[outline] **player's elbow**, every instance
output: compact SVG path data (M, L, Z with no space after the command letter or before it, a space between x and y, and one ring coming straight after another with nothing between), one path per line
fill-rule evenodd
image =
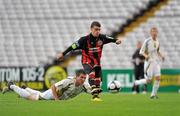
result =
M52 91L56 91L56 88L54 84L51 86Z
M141 51L138 53L143 56L144 53Z

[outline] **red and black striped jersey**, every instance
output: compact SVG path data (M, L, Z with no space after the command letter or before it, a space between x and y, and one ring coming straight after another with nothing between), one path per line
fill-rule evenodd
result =
M82 64L91 64L91 66L98 65L100 65L100 61L102 54L103 45L111 42L115 43L116 41L117 40L113 38L102 34L99 35L99 37L95 37L91 34L89 34L89 35L81 37L79 40L74 43L67 49L63 52L63 55L67 54L69 51L77 49L81 49L82 51Z

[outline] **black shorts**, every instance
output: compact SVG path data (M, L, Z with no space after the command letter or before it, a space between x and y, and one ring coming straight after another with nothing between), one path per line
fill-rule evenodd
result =
M95 77L101 77L102 76L102 70L101 70L101 66L95 66L90 64L82 64L83 65L84 70L86 74L90 74L91 72L95 72ZM97 68L98 68L98 69ZM97 70L96 69L97 69Z

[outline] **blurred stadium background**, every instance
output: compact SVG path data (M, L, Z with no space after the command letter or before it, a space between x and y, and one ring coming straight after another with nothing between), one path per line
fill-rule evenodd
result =
M180 112L179 107L180 103L178 91L180 88L180 38L180 0L0 0L0 91L10 81L14 81L20 86L24 84L32 88L41 90L49 88L51 84L66 77L74 74L75 70L82 68L80 61L81 57L76 53L71 55L63 62L59 62L55 60L57 53L62 51L73 42L77 40L82 36L89 33L89 27L92 21L96 20L101 22L102 26L102 33L115 37L120 37L124 38L123 43L118 46L111 44L105 46L103 52L102 60L103 74L103 82L102 87L104 91L107 91L107 84L113 80L118 80L122 86L121 92L118 94L102 93L103 102L99 103L94 103L90 101L90 95L82 94L74 99L67 101L39 101L33 102L17 98L16 94L10 92L5 95L0 94L0 115L3 116L44 116L57 115L66 116L70 115L77 116L83 115L90 116L104 115L119 116L139 116L143 115L150 116L178 116ZM145 95L140 94L136 95L129 94L133 85L134 78L132 60L132 55L136 48L136 44L137 40L144 41L145 38L149 37L149 29L154 26L157 27L159 32L159 40L161 45L161 49L165 56L165 60L162 64L162 73L160 91L165 91L158 93L160 100L149 100L149 93ZM148 89L150 92L151 85Z
M37 89L41 89L48 88L52 82L53 82L66 77L66 75L72 75L76 69L82 68L80 61L81 57L79 56L74 60L68 64L58 63L54 60L57 53L62 51L73 42L77 40L82 36L89 33L89 27L92 21L96 20L101 22L102 26L102 33L115 37L123 37L124 39L122 44L118 46L111 44L105 46L102 57L103 77L105 80L103 83L103 89L107 91L107 83L115 78L121 82L124 91L129 91L133 83L133 67L131 60L132 55L135 50L135 45L137 40L144 41L144 39L148 37L150 28L154 26L158 28L159 34L159 40L161 44L161 48L165 56L166 60L162 64L162 79L161 88L165 87L164 91L178 91L180 84L180 64L179 60L180 56L180 45L179 41L180 37L180 0L0 0L0 83L0 88L6 85L6 82L11 81L16 81L18 85L26 84L31 87ZM52 65L57 65L58 64L64 68L55 67L52 70ZM63 69L67 69L67 74L65 73Z

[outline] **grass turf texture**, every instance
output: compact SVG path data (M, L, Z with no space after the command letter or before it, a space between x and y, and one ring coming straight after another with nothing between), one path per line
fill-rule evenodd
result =
M0 116L56 116L110 116L179 116L180 114L180 94L176 93L159 93L159 99L155 99L153 100L149 98L149 94L143 95L142 94L134 95L126 93L113 94L107 93L102 94L101 96L103 100L102 102L93 102L90 100L91 96L86 94L82 94L75 98L67 101L44 101L46 100L38 101L30 101L20 98L19 99L15 93L10 93L4 94L4 95L0 93Z

